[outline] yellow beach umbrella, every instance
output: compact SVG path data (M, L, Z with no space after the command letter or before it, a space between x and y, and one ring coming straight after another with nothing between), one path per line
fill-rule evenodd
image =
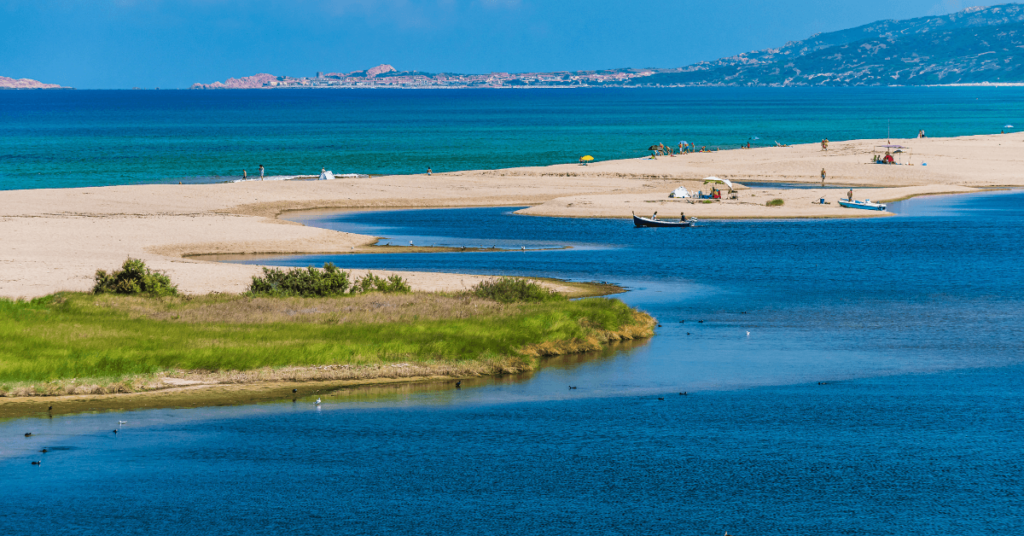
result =
M595 158L589 155L585 155L587 156L583 156L581 160L584 161L593 161L594 159Z

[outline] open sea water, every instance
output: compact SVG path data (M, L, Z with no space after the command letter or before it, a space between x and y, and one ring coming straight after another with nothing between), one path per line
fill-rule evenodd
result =
M157 410L19 419L0 423L0 531L9 534L611 534L762 535L901 534L962 535L1016 534L1024 530L1024 312L1023 192L919 198L892 205L898 216L871 220L705 222L692 229L633 229L628 221L538 218L514 215L512 208L397 211L295 216L308 225L367 232L398 243L495 246L496 252L327 256L271 259L272 265L303 266L330 261L348 267L536 275L616 282L631 289L619 297L660 319L656 337L589 355L552 359L531 375L470 380L458 391L451 382L355 389L327 395L318 409L311 393L276 403L234 407Z
M24 91L0 91L0 190L95 186L121 184L218 182L256 176L262 163L268 176L318 175L322 166L337 173L386 174L501 168L575 162L586 153L600 160L640 157L651 144L677 145L681 141L726 149L750 142L753 146L867 138L915 137L920 128L932 137L999 133L1008 124L1024 127L1024 88L669 88L663 89L511 90L426 90Z

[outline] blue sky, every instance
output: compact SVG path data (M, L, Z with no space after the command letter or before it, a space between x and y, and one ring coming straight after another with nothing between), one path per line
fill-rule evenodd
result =
M33 79L81 88L178 87L264 72L297 76L314 75L316 71L349 72L388 62L399 69L468 73L573 70L624 67L674 67L779 45L817 33L843 29L883 19L900 19L948 13L976 4L959 0L863 0L836 2L825 0L641 1L589 0L0 0L0 75Z

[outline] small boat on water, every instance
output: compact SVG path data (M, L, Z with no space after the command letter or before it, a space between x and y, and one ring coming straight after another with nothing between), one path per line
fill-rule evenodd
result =
M633 212L633 220L635 227L689 227L693 226L696 220L693 218L675 221L671 220L658 220L653 217L649 218L638 217Z
M869 210L884 211L886 210L886 205L881 203L873 203L869 200L862 201L860 200L847 200L839 199L838 203L843 207Z

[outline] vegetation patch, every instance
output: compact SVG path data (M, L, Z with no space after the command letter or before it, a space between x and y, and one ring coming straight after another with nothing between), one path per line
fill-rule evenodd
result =
M410 292L411 288L404 279L396 274L384 279L369 272L363 277L353 281L350 272L341 270L331 263L326 263L322 269L312 267L283 270L275 268L263 267L263 276L254 276L245 294L252 296L287 297L333 297L366 292L401 293Z
M166 379L198 376L226 383L289 379L300 380L371 377L406 377L410 374L496 374L532 370L541 356L595 349L610 341L651 336L654 320L617 300L604 298L526 300L503 302L474 294L351 292L343 296L320 298L231 295L147 297L106 294L62 293L29 301L0 299L0 395L92 394L148 390L173 386ZM499 292L499 296L519 296L512 292Z
M568 299L565 296L545 288L536 282L521 278L507 277L502 277L497 279L481 281L471 290L475 296L496 301L502 303L559 301Z
M779 207L784 205L784 200L780 198L776 198L766 202L766 206L769 207Z
M151 271L142 260L128 258L123 264L120 270L115 270L109 274L104 270L98 270L95 275L94 294L145 295L152 296L172 296L177 294L177 287L171 284L169 277L161 273Z

